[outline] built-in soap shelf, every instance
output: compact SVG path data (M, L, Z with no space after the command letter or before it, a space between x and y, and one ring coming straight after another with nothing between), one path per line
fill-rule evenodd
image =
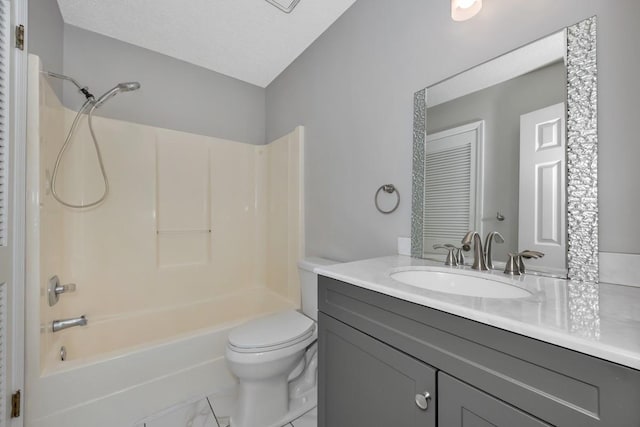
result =
M182 230L178 229L176 230L157 230L157 234L170 234L189 233L212 233L212 229L200 229Z

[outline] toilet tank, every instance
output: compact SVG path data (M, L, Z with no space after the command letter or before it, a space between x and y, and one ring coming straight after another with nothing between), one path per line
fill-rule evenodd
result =
M318 290L317 275L312 271L317 267L338 264L337 261L316 257L310 257L299 261L298 266L300 281L302 301L302 312L309 317L317 322Z

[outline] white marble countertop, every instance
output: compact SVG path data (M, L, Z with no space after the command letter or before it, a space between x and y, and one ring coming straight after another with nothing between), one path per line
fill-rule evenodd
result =
M574 284L569 281L527 274L513 278L505 275L500 271L476 272L467 267L445 267L461 274L487 277L523 288L532 293L531 297L516 299L483 298L454 295L418 288L396 281L389 276L391 272L414 267L444 267L443 263L404 256L391 256L315 268L316 273L374 291L550 343L640 370L640 288L606 284L591 285L588 289L582 284Z

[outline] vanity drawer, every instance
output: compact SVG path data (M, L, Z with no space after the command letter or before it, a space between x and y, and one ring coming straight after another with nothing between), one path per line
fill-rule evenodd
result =
M319 276L319 310L369 335L518 408L554 425L561 426L640 426L640 372L632 369L513 333L416 304L397 299L329 278Z

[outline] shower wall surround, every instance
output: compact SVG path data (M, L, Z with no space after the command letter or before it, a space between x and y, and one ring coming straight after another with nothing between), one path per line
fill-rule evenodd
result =
M258 146L98 117L94 118L94 126L101 148L110 185L110 194L103 204L93 209L75 210L64 208L50 196L48 180L56 156L75 113L63 107L47 81L40 75L38 112L31 112L30 133L39 135L40 217L40 324L46 326L54 319L87 315L90 327L101 322L142 312L185 306L207 300L220 300L220 310L230 311L225 305L228 298L264 292L270 299L280 299L290 305L298 305L300 298L296 264L302 253L302 205L301 188L302 128L268 145ZM60 195L69 202L93 200L103 189L94 149L84 122L62 163L58 182ZM49 307L46 301L46 281L56 273L64 283L77 283L77 292L61 296L57 306ZM41 335L41 362L57 349L56 335L45 333ZM181 319L175 319L176 330L182 330Z

